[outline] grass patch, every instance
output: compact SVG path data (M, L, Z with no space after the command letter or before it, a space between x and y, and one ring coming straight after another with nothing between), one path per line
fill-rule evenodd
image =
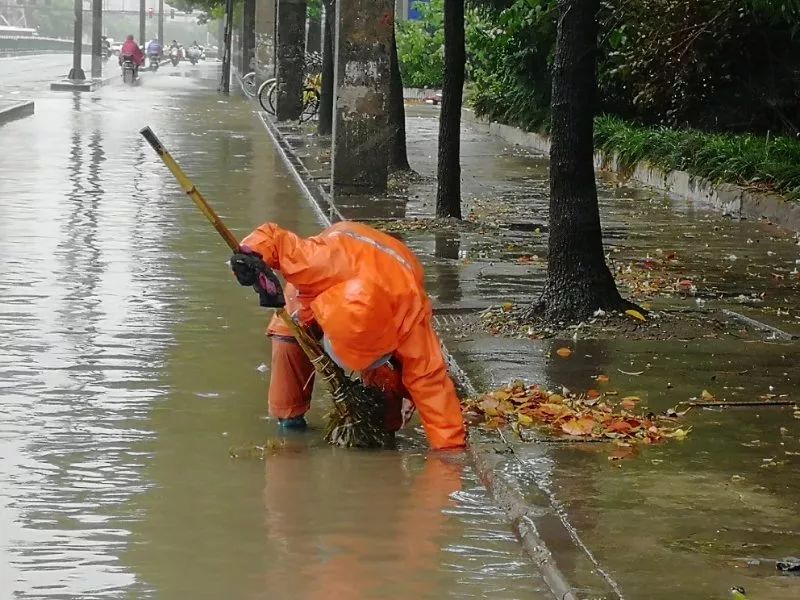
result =
M792 199L800 199L800 141L784 137L770 137L747 134L715 134L692 130L681 130L633 125L615 117L603 116L595 120L595 144L598 149L611 153L617 153L624 167L631 167L642 160L665 170L680 170L715 181L748 186L754 185L776 191Z

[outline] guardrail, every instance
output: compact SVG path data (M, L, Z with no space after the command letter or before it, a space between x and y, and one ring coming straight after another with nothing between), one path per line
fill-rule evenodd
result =
M31 37L0 36L0 55L4 56L15 55L22 55L48 53L67 53L72 52L73 46L73 40L69 39L52 38L35 36ZM83 53L91 53L91 44L83 44Z

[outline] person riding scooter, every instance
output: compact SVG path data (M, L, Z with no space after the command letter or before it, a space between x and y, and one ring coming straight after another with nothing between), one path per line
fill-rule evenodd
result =
M160 59L163 53L163 49L160 41L154 38L148 43L146 51L148 57L155 56Z
M121 47L119 59L119 63L120 67L128 56L132 61L134 65L134 71L135 75L138 75L138 68L144 64L145 58L144 54L135 40L133 35L129 34Z

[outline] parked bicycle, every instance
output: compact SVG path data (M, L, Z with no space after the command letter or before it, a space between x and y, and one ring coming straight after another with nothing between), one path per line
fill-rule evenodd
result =
M309 121L318 114L322 82L321 71L321 57L318 52L306 56L306 68L309 73L306 75L302 97L303 107L299 120L301 123ZM271 115L275 115L276 110L277 86L277 78L268 78L256 88L257 81L255 72L250 72L242 78L242 89L248 97L257 97L260 105L264 111Z

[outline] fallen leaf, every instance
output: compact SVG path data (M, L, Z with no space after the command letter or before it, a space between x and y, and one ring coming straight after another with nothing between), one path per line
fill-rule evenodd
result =
M533 420L530 416L524 414L520 414L519 416L518 414L518 422L520 426L523 426L528 427L532 425L534 421Z
M713 394L706 390L703 390L701 394L701 399L706 402L715 400L715 398Z
M595 380L599 383L606 383L610 380L608 376L604 374L601 374L596 376Z
M646 321L646 318L638 311L634 309L629 309L625 311L625 313L633 318L642 322Z
M686 429L680 428L673 431L666 432L662 432L664 436L673 439L680 440L684 440L688 435L692 428L688 426Z
M623 409L628 410L632 410L635 408L636 404L636 400L632 399L634 397L630 397L628 398L624 398L620 403L620 405Z
M509 400L511 396L511 392L507 390L497 390L492 393L493 397L499 401L504 401Z
M599 398L601 394L598 390L594 389L589 389L587 392L587 398L591 399L595 399Z
M630 432L633 428L628 422L624 421L614 421L606 428L605 433L611 433L626 434Z
M572 351L571 349L566 347L563 347L556 350L556 354L560 357L563 358L568 358L572 355Z
M595 420L591 417L586 416L576 419L572 419L566 422L561 425L561 430L565 433L576 436L583 436L591 434L596 424Z
M502 308L503 312L510 312L513 308L513 303L509 302L506 302L502 304Z
M482 412L488 416L492 416L497 414L500 402L496 399L492 397L487 397L478 403L478 407Z

